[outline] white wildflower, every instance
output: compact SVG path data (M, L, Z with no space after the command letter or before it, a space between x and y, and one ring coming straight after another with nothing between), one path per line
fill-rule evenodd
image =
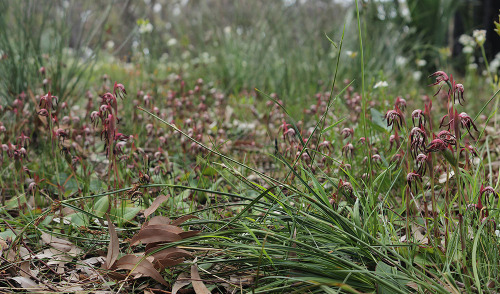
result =
M500 66L500 61L499 59L495 59L491 61L490 66L490 72L494 73L498 72L497 71Z
M465 54L469 54L473 53L474 49L473 47L469 46L464 46L462 50L463 53Z
M468 35L462 34L459 38L458 42L464 46L474 47L475 46L475 42L473 38L472 37Z
M155 3L153 7L153 11L156 13L159 13L162 9L162 5L159 3Z
M477 70L478 66L476 63L472 63L468 65L468 69L471 70Z
M133 50L137 50L138 46L139 46L139 42L137 41L133 41L132 44L132 48Z
M185 51L181 54L181 58L184 60L188 59L189 57L190 59L191 53L189 51Z
M172 38L167 41L167 46L174 46L178 43L177 40L178 39Z
M419 81L421 79L422 73L421 71L414 71L412 74L412 76L415 81Z
M146 22L141 23L139 27L139 33L142 34L149 33L153 31L153 25L149 22L146 21Z
M382 88L388 87L388 83L385 81L381 81L377 82L374 86L374 89L379 88L379 87Z
M397 56L395 60L397 66L404 67L407 63L407 58L406 58L402 56Z
M107 50L111 50L113 49L115 45L114 41L110 40L106 42L105 45L105 46Z
M473 36L476 42L479 46L482 46L484 43L486 39L486 30L474 30L473 32Z
M173 9L172 10L172 14L175 16L177 16L181 14L181 7L180 9L179 5L175 5Z
M348 55L349 57L354 59L357 55L357 52L348 50L346 52L347 57Z
M427 61L423 59L419 59L415 61L417 62L416 63L418 67L422 67L426 66L427 62Z

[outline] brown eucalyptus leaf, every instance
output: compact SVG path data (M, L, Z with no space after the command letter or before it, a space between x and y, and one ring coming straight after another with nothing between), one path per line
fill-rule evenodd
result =
M171 224L171 220L169 218L162 216L156 216L152 218L149 221L144 224L144 226L154 225L161 224Z
M19 274L23 277L27 278L31 277L30 262L25 260L25 261L20 262L19 267L20 269Z
M182 240L182 239L178 234L170 232L170 231L162 229L145 227L138 232L131 240L130 243L132 246L137 245L140 241L144 244L158 242L172 242Z
M183 258L178 259L162 258L164 259L155 260L154 263L155 267L161 270L165 269L166 268L172 267L181 263L185 261L185 259Z
M187 251L182 249L176 248L166 248L160 251L150 254L154 251L159 249L161 247L155 247L157 248L148 249L150 250L146 251L146 255L147 255L151 254L155 259L168 258L174 259L186 257L188 257L189 258L193 256Z
M174 248L167 248L160 251L156 252L150 255L154 258L153 264L158 268L162 269L174 266L185 261L185 257L191 258L193 256L189 252L182 249ZM156 247L146 251L146 256L158 249L160 247Z
M192 284L196 294L212 294L201 280L196 263L191 266L191 274Z
M171 225L177 226L181 224L190 219L194 219L194 218L198 219L199 218L193 215L185 215L171 222Z
M44 232L43 231L41 237L43 242L49 245L54 248L64 252L69 252L74 246L74 244L69 241L59 238L55 237Z
M185 231L181 228L180 227L166 224L153 224L155 225L151 225L143 226L142 230L143 229L155 229L164 230L172 233L179 234Z
M155 199L149 208L144 211L144 217L146 217L146 218L153 213L159 208L162 203L169 199L169 196L164 195L160 195Z
M115 264L118 269L122 269L131 270L130 274L141 274L152 278L163 285L168 286L168 284L157 270L156 270L151 262L144 258L133 255L125 255L118 260Z
M172 294L177 294L178 291L182 288L190 284L191 282L191 281L188 276L187 273L183 272L177 278L177 279L172 288Z
M191 237L199 234L202 231L187 231L185 232L179 233L179 236L183 239Z
M106 268L109 269L112 267L116 260L119 254L119 242L117 234L114 225L110 219L108 213L107 215L108 227L110 238L106 260Z

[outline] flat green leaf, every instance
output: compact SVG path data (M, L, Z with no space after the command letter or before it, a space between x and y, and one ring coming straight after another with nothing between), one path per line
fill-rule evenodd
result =
M103 217L106 212L109 208L109 197L107 196L103 196L105 197L101 197L99 200L98 199L94 205L93 211L95 215L96 215L99 217Z
M122 220L126 222L130 222L139 212L141 209L141 207L126 207L125 210L125 212L122 217Z
M78 213L71 214L69 217L73 226L78 227L85 226L89 224L88 215L85 214L80 212L76 212Z
M391 130L391 127L388 127L386 122L384 120L384 115L380 112L374 108L370 108L372 120L371 121L373 123L372 126L375 126L377 130L386 132ZM366 121L369 122L371 122L370 121Z

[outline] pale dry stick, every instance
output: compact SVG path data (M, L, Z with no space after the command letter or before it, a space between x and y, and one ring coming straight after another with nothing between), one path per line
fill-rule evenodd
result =
M200 269L204 272L212 276L213 276L222 281L225 282L234 287L238 287L239 286L227 280L222 278L217 275L213 274L206 270L200 267L199 269ZM240 282L241 284L241 281Z

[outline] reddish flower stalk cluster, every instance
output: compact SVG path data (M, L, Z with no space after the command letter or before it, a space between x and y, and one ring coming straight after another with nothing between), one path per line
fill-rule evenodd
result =
M102 126L101 135L101 139L104 139L108 158L111 160L114 154L120 153L122 150L123 144L119 142L124 142L131 137L122 134L117 131L118 117L118 108L117 97L123 99L127 94L123 85L115 82L113 90L113 93L108 92L101 96L102 101L98 111L91 112L90 119L96 128L100 121Z
M461 129L465 129L474 141L473 131L479 132L473 120L467 113L463 112L459 113L456 108L457 104L463 105L464 101L464 86L456 82L450 74L450 76L442 71L437 71L429 76L435 78L435 82L429 86L439 85L439 88L435 95L439 93L444 85L447 84L449 88L447 93L448 99L447 114L442 117L439 127L444 129L440 130L437 134L433 133L431 112L432 106L431 100L425 105L424 112L420 109L413 110L411 114L411 118L413 126L408 133L408 151L413 159L415 164L413 169L410 165L412 161L408 159L406 165L408 171L407 178L407 182L410 189L414 187L414 182L422 182L422 176L429 170L432 177L432 153L439 153L452 151L456 151L457 156L456 160L460 160L460 154L465 153L467 163L470 154L472 157L475 153L474 149L469 148L470 144L465 144L465 147L460 146L461 133ZM394 108L387 111L384 118L387 122L387 126L391 126L395 132L389 136L389 150L392 150L395 145L399 149L399 136L398 132L405 124L405 120L403 111L406 104L399 96L394 104ZM391 157L393 162L401 162L405 155L402 150Z

